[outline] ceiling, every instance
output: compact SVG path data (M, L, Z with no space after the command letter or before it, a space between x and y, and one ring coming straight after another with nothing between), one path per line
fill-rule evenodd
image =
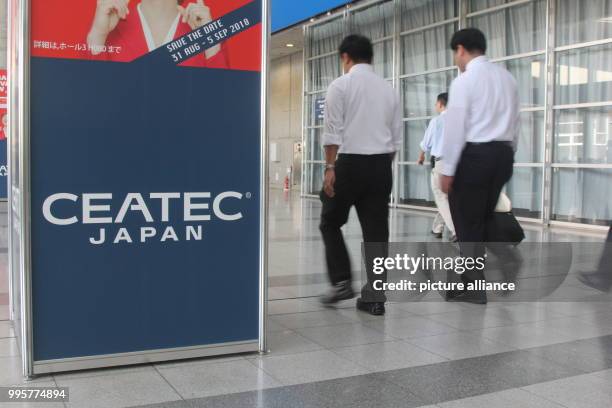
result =
M343 6L354 0L271 0L272 32L276 32L283 29L307 20L312 17Z
M270 57L272 60L298 52L302 52L304 48L303 25L298 25L291 28L272 34L270 46ZM287 47L287 44L293 44L295 47Z

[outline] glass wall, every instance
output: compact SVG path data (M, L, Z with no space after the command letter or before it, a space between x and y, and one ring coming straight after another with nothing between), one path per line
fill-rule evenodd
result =
M398 182L397 193L397 203L401 205L435 206L430 186L430 167L417 165L420 149L419 145L428 124L435 113L435 101L440 93L447 92L450 84L458 72L453 62L453 57L448 45L453 34L458 28L459 20L458 15L459 9L457 0L429 0L425 1L401 0L399 4L400 17L399 44L399 88L404 110L404 146L400 153L396 178Z
M457 74L449 44L452 34L462 26L478 27L487 35L489 46L488 57L511 72L519 83L522 121L514 175L506 188L517 215L544 221L565 221L594 224L607 224L612 218L612 171L610 133L612 126L612 0L390 0L353 6L341 13L306 28L305 132L305 152L304 195L316 195L322 186L323 152L320 142L322 119L320 105L324 99L326 85L341 73L336 50L344 34L361 33L371 37L375 45L375 70L393 84L401 95L404 113L404 143L396 166L394 200L398 206L430 207L434 205L429 183L430 167L418 165L419 143L433 114L436 95L446 91Z
M512 201L515 214L526 217L541 218L543 214L544 134L545 130L546 60L546 26L547 0L535 0L527 2L509 2L472 0L466 25L478 28L485 33L488 40L488 56L511 72L518 82L521 105L521 130L518 149L515 158L516 163L513 177L505 188Z
M556 21L554 104L554 122L552 180L553 186L551 219L555 220L607 225L612 218L612 143L612 0L591 0L585 1L557 0Z
M341 16L331 19L327 23L308 28L305 43L305 70L304 123L304 153L303 164L304 168L302 184L303 192L308 195L316 195L321 190L325 163L321 143L323 128L322 106L325 96L326 89L332 81L340 75L341 71L340 63L336 50L347 31L345 27L345 19Z

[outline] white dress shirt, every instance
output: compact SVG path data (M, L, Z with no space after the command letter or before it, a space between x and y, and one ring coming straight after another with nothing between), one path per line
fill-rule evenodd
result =
M466 143L484 143L494 141L505 141L512 142L516 150L520 128L520 104L516 80L507 70L491 62L483 55L472 60L466 67L466 71L457 77L452 83L449 94L449 102L447 110L442 153L443 162L440 171L443 175L454 176L457 166Z
M339 153L370 155L396 152L401 148L403 127L402 118L402 110L398 94L390 84L375 73L372 66L368 64L355 64L349 72L332 82L327 91L324 122L323 145L339 145Z
M437 158L442 158L442 145L444 129L445 110L440 115L433 118L430 122L420 145L422 151L428 153Z

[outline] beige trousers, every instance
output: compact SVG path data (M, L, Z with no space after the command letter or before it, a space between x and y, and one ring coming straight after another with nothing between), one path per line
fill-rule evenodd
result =
M438 213L435 218L433 223L432 230L435 233L443 233L445 224L452 236L455 236L455 230L451 215L447 194L442 191L440 187L440 175L437 170L441 165L441 161L438 161L435 168L431 171L431 187L433 192L436 205L438 209Z

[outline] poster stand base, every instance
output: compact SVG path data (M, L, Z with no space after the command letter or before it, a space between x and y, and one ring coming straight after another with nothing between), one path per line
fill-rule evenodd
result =
M238 342L201 346L144 351L128 353L123 353L107 355L101 355L53 360L35 361L33 365L33 369L34 375L48 374L69 371L142 364L187 359L209 357L221 355L255 352L259 351L258 344L258 340L244 342Z

